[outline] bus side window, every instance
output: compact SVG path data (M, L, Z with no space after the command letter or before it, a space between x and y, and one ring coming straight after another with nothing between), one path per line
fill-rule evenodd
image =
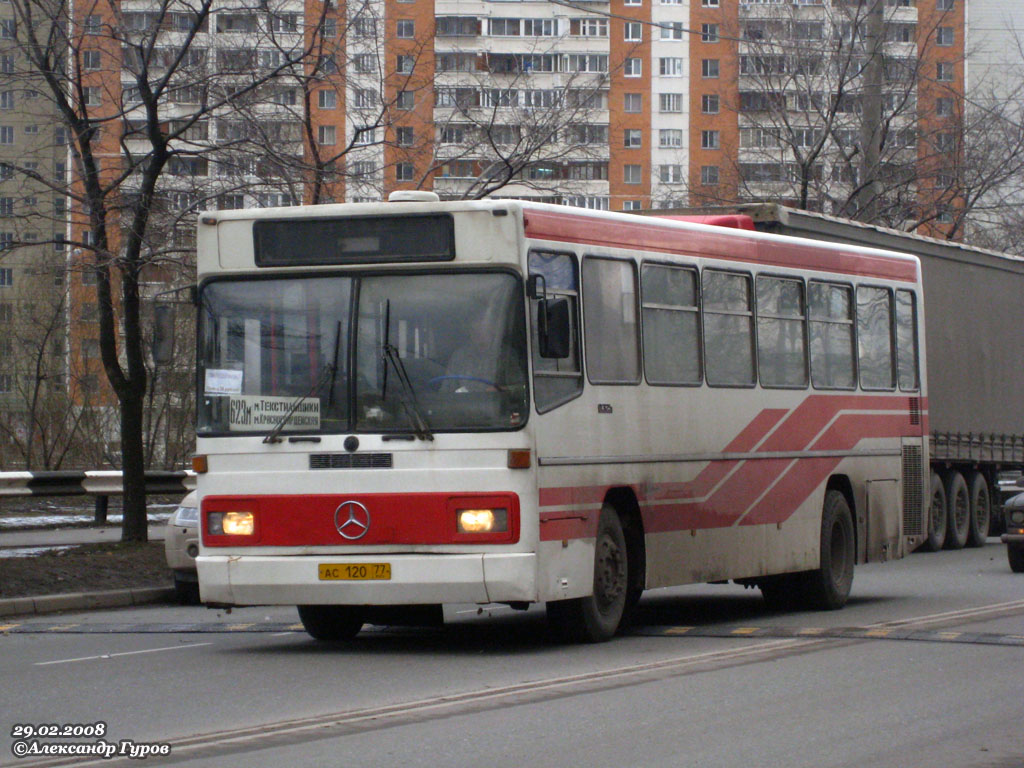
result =
M749 275L706 269L703 273L703 288L702 292L705 360L707 383L713 386L753 386L756 381L754 362L754 337L751 280Z
M645 263L641 273L644 362L646 376L649 384L676 385L699 385L702 380L702 365L700 342L698 275L697 269Z
M852 389L856 388L853 307L851 286L847 285L812 281L808 290L810 353L812 383L815 388L828 389Z
M543 358L539 356L537 300L530 300L532 353L533 361L535 402L538 412L548 411L578 396L583 390L583 379L580 354L579 331L579 299L577 266L575 256L571 254L540 251L530 251L528 264L529 274L542 276L548 298L565 297L569 304L570 336L570 349L568 358Z
M908 290L896 290L896 329L898 378L900 390L913 391L920 388L918 354L916 297L914 293Z
M615 384L635 384L640 382L640 350L638 334L637 281L635 264L631 261L588 256L583 259L584 323L588 377L592 383Z
M892 303L892 294L888 288L862 285L857 287L857 325L861 388L869 390L891 390L895 388L895 376L892 337L893 318Z
M762 386L780 388L805 388L808 380L807 369L804 287L802 280L767 276L756 277L758 358L759 378Z

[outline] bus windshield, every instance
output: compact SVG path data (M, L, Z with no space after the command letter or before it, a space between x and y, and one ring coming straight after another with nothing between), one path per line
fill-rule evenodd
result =
M197 425L199 435L273 433L399 432L427 436L438 431L519 429L527 418L526 340L522 280L508 272L478 272L357 276L325 275L264 279L228 279L212 281L200 288Z

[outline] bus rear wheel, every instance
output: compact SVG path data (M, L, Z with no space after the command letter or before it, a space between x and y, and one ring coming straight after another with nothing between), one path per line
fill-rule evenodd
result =
M855 539L851 511L845 496L836 489L827 491L823 508L820 547L820 568L804 574L803 595L806 606L820 610L834 610L843 607L846 603L852 588L855 560Z
M299 605L298 610L299 616L304 628L310 636L317 640L327 642L337 642L351 639L357 635L364 623L364 614L360 608L352 606L324 605Z
M614 636L622 624L630 591L627 546L620 518L613 506L606 504L601 511L595 543L593 590L591 595L580 598L548 602L546 607L549 625L560 638L573 642L603 642Z

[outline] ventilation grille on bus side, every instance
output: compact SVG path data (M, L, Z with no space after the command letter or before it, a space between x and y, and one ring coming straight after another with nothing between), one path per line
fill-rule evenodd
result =
M920 398L916 397L911 397L909 400L909 417L911 425L921 425L921 407Z
M908 536L918 536L924 534L924 500L925 496L923 486L924 472L922 450L920 446L904 446L902 456L903 514L903 535Z
M342 454L311 454L309 458L310 462L310 469L381 469L393 467L393 455L389 453L344 453Z

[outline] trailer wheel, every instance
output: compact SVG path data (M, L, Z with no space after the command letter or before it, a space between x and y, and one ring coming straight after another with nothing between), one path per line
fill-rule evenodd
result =
M1007 549L1008 562L1012 572L1017 573L1024 573L1024 549L1008 546Z
M970 523L968 544L973 547L981 547L985 545L989 535L992 513L991 496L987 480L981 472L972 472L970 479Z
M929 524L927 537L923 543L921 549L934 552L942 549L945 542L947 526L947 507L945 487L939 475L933 471L930 482L931 492L931 499L929 507Z
M851 512L845 496L839 490L827 490L823 508L820 543L820 567L803 575L803 599L808 607L824 610L833 610L843 607L846 603L852 587L855 559L855 538Z
M624 616L630 590L627 546L618 512L609 504L605 504L601 511L595 545L593 591L591 595L581 598L548 602L546 607L548 620L554 632L564 640L590 643L606 641L616 634Z
M317 640L327 642L336 642L352 639L361 629L364 623L364 614L359 608L352 606L324 605L299 605L298 610L299 616L304 628L310 636Z
M947 504L947 533L945 543L945 549L957 550L964 547L968 539L971 515L970 494L965 480L960 472L953 470L946 474L945 485Z

